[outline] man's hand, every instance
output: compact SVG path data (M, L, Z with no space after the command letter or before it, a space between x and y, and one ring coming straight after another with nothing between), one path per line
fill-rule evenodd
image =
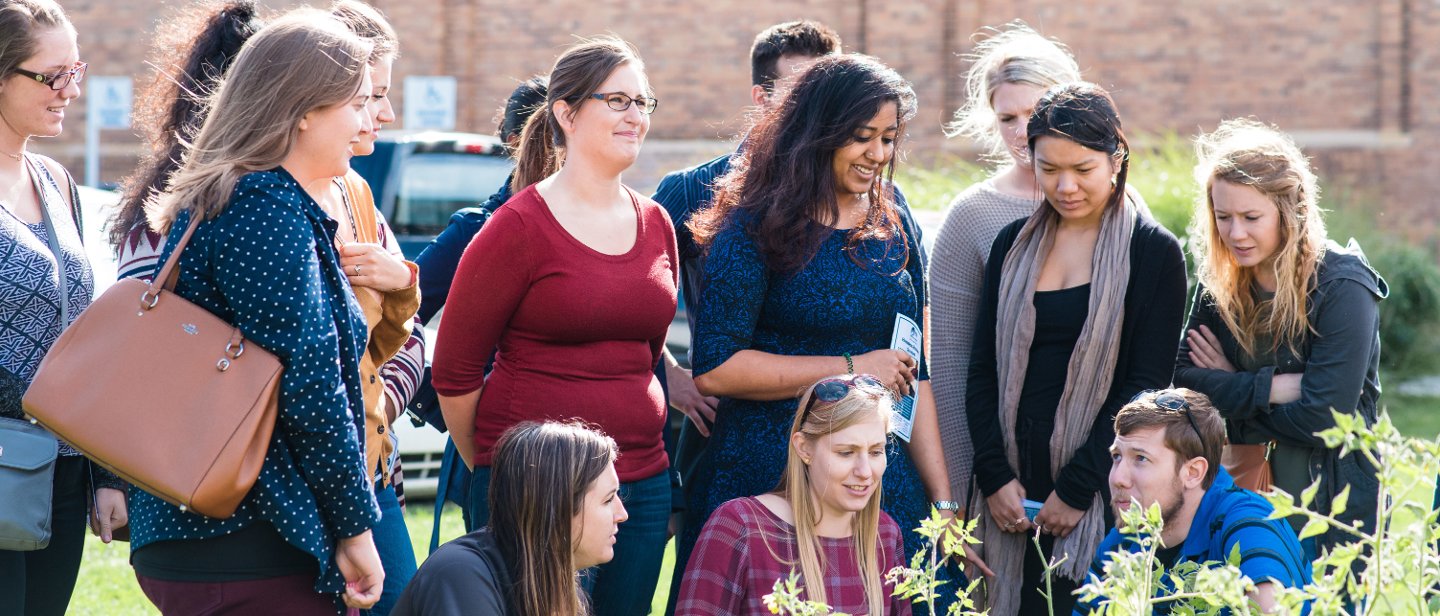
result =
M695 386L691 370L679 366L667 353L666 376L669 392L669 405L687 416L701 434L708 438L710 434L710 426L715 420L718 398L702 395Z

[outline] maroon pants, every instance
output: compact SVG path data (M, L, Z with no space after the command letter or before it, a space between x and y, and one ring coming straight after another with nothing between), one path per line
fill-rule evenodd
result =
M164 615L208 616L247 615L262 614L278 616L331 616L342 613L340 605L332 595L318 593L313 589L314 574L304 574L265 579L223 582L180 582L154 579L137 574L139 584L147 597Z

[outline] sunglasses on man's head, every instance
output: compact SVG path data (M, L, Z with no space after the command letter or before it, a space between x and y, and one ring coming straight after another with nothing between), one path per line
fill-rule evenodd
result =
M1204 442L1204 437L1191 415L1189 403L1182 394L1172 389L1151 389L1142 391L1131 399L1129 403L1134 403L1150 395L1154 396L1151 402L1160 408L1178 413L1182 413L1198 437Z

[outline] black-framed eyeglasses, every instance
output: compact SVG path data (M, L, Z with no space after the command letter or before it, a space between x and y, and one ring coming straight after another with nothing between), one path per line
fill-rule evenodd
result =
M13 72L33 80L57 91L62 90L72 83L78 84L82 82L89 64L82 62L77 62L72 68L49 74L37 73L16 67Z
M889 391L876 376L865 374L853 374L826 378L816 383L811 390L811 395L802 417L802 423L816 404L817 400L829 404L837 402L846 397L852 389L858 389L877 396L884 396L889 395Z
M1152 402L1158 407L1174 412L1183 414L1203 444L1205 438L1192 417L1190 405L1183 395L1171 389L1151 389L1142 391L1132 398L1130 402L1133 403L1149 395L1154 395Z
M622 92L610 92L608 93L597 93L591 94L591 98L604 101L610 109L617 111L623 111L628 110L632 103L638 105L639 110L648 115L653 114L658 106L658 100L652 97L632 97Z

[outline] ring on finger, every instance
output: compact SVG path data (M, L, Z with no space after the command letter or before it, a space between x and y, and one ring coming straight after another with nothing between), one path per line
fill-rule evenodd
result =
M355 263L354 267L354 271L357 276L361 275L361 265Z

